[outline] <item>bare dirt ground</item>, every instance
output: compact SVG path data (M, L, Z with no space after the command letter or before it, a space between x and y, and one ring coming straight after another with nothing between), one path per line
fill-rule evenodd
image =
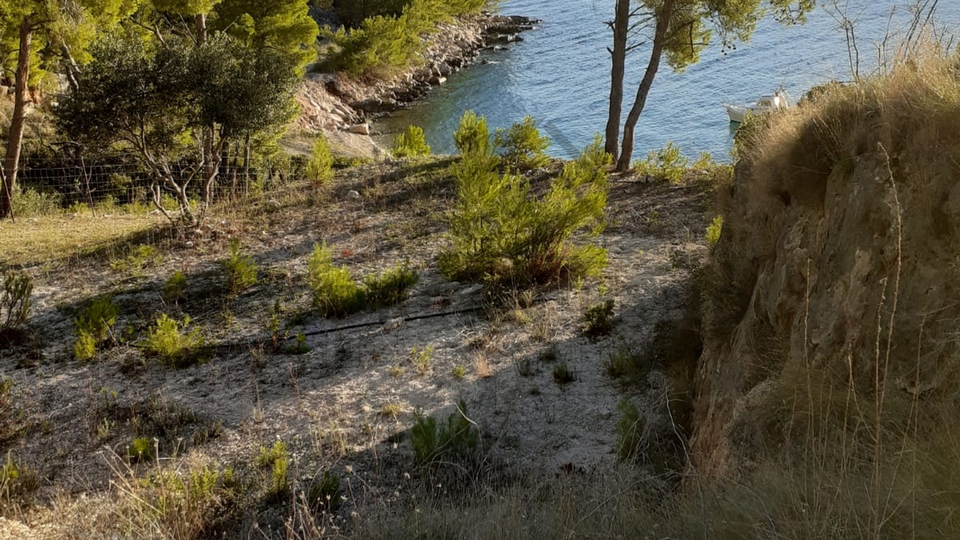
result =
M443 420L463 398L468 416L481 430L484 453L501 476L530 478L605 468L617 462L617 402L626 393L647 416L661 415L665 375L652 371L646 389L624 388L605 374L605 362L618 350L642 351L652 339L656 323L682 318L691 267L704 256L705 198L702 188L612 178L608 225L598 241L609 250L609 266L600 280L493 301L479 285L447 282L437 270L436 257L445 244L445 214L455 194L441 160L373 164L341 171L333 186L290 185L240 210L223 210L203 238L186 243L151 234L157 252L142 264L121 264L137 237L80 257L67 257L28 267L36 282L29 326L34 338L0 351L0 376L13 380L0 449L38 473L40 502L57 493L92 496L109 488L116 456L124 456L134 436L156 437L163 461L197 453L240 468L254 460L259 449L281 439L290 447L296 478L311 478L328 469L340 476L347 501L342 512L406 499L423 480L414 463L408 432L417 412ZM331 321L312 314L303 275L312 246L324 240L336 251L335 263L347 265L357 278L408 259L421 276L409 299L396 307ZM211 361L177 371L144 356L135 343L159 312L189 316L215 347ZM72 360L75 311L85 300L108 293L121 308L114 332L127 340L86 363ZM225 294L220 264L230 237L238 237L260 267L258 285L236 297ZM612 335L592 341L581 332L583 310L598 301L601 293L615 301L616 324ZM272 348L270 320L276 306L289 339L302 332L309 353L285 354ZM188 293L178 306L164 304L160 290L176 269L188 275ZM413 348L433 350L423 372L413 363ZM574 373L574 381L558 385L553 372L561 363ZM0 531L19 537L23 529L0 521Z

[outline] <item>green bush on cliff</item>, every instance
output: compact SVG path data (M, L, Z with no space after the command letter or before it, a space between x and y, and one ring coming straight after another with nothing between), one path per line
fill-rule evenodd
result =
M359 28L348 31L342 27L336 32L327 32L326 37L332 40L340 50L327 60L326 69L345 72L354 77L367 76L386 76L391 72L407 66L415 59L420 50L421 44L419 36L409 29L407 16L394 17L386 16L377 16L364 20Z
M337 51L326 60L326 69L345 72L355 77L363 76L386 77L396 71L413 65L418 59L423 46L422 35L436 32L438 23L468 12L477 12L487 4L484 0L458 0L451 2L436 0L410 0L405 2L393 0L385 0L362 7L348 8L344 21L353 27L350 31L343 27L336 31L327 30L321 34L336 45Z
M366 19L378 16L396 16L412 10L438 21L444 18L472 12L478 12L488 4L487 0L368 0L360 2L337 2L336 11L340 20L349 28L357 28Z
M394 143L393 154L396 158L431 155L431 147L426 143L425 135L423 129L417 126L412 125L407 128L406 132L399 135Z
M611 162L598 138L582 151L578 159L568 164L546 193L534 198L526 178L508 173L500 176L496 170L498 158L480 153L467 153L453 169L458 186L458 201L451 216L450 247L440 255L440 269L449 279L498 282L519 285L555 282L565 276L596 275L606 265L606 251L595 244L574 245L569 241L576 233L597 234L602 227L608 189L605 167Z
M495 146L503 149L503 160L506 165L519 170L526 170L540 168L549 163L549 158L544 152L550 145L550 138L540 135L533 117L527 116L520 122L515 123L508 129L498 128L495 137Z

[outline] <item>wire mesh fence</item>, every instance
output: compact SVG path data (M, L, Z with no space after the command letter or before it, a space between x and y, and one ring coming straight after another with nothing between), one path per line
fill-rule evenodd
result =
M143 213L155 210L154 192L159 186L160 204L169 211L175 211L178 207L176 199L171 191L140 163L133 160L122 160L90 164L80 160L72 162L57 160L29 160L19 169L17 183L13 195L14 217L38 217L63 213L90 213L94 215L126 212ZM303 177L303 160L291 159L288 163L268 166L237 165L224 163L218 167L212 194L214 204L241 200L251 196L279 189L292 179ZM176 181L182 185L195 173L196 164L171 166ZM188 195L193 201L201 198L202 187L198 181L188 183Z

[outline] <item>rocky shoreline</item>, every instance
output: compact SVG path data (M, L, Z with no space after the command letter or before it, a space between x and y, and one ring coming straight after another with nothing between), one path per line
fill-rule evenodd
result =
M441 25L438 33L432 36L423 54L424 63L385 81L362 81L331 73L313 73L308 75L297 97L302 110L296 124L301 131L326 133L335 144L347 134L366 136L371 134L370 121L401 108L426 96L432 88L444 84L450 75L470 65L481 61L482 50L505 50L510 44L522 41L520 33L536 28L541 21L527 17L484 14L460 18L453 23ZM369 154L376 149L368 148L360 153Z

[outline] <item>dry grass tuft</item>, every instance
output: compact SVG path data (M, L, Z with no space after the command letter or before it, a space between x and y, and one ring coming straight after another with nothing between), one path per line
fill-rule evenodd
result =
M38 265L74 256L93 253L117 244L125 237L131 237L155 229L164 222L156 216L146 215L130 215L102 217L54 215L42 217L19 219L15 222L6 221L0 222L0 250L4 255L4 263L13 267Z

